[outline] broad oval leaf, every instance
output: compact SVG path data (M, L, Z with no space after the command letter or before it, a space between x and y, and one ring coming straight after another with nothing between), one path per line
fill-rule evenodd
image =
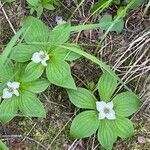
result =
M24 63L15 63L14 70L14 81L21 82L22 76L24 75L25 69L28 63L28 62Z
M82 138L89 137L96 132L99 126L99 124L98 115L96 111L92 111L93 110L89 111L85 111L77 115L74 119L71 125L70 134L71 136L75 138L80 138L78 139Z
M130 137L134 134L134 130L132 122L128 119L126 118L121 117L117 117L117 119L115 121L115 130L118 136L122 138L126 138Z
M74 81L71 75L70 67L68 63L63 60L57 59L51 59L49 62L47 67L46 70L47 77L50 82L58 86L59 86L70 89L76 89L76 86Z
M81 55L78 54L74 52L72 52L67 49L56 47L50 49L53 49L50 53L51 56L56 58L57 59L63 59L67 61L72 61L77 59L80 58ZM73 44L72 45L70 44L72 47L79 47L77 45Z
M79 54L72 52L68 52L66 56L65 55L65 60L68 61L73 61L80 58L81 56Z
M18 62L25 62L31 60L32 56L35 52L40 51L40 48L36 47L37 46L32 45L18 44L17 46L13 47L11 57L12 59Z
M30 62L27 66L25 70L25 72L21 80L23 81L21 82L28 82L33 81L37 79L43 74L45 67L46 66L42 66L44 65L38 63Z
M49 34L49 40L48 41L53 44L62 44L66 42L66 40L67 42L70 36L70 31L71 33L70 29L70 25L71 27L70 23L65 23L60 25L59 25L54 28Z
M98 140L103 147L107 150L111 150L113 146L113 145L117 139L117 135L115 131L115 129L113 125L113 121L107 120L101 120L100 123L98 133Z
M70 101L77 107L80 108L95 109L96 109L96 99L94 95L89 91L87 89L81 88L77 88L77 90L67 90L69 97Z
M9 60L5 60L7 61L3 64L4 65L0 64L0 82L4 82L10 80L14 78L14 74L13 69L14 68L13 63Z
M19 109L22 113L24 115L28 117L28 116L31 117L46 117L46 113L43 105L40 101L36 96L35 94L28 91L23 90L20 95L19 98L18 105Z
M46 90L50 84L50 82L49 81L45 79L43 79L39 80L41 79L30 82L22 83L22 88L26 90L34 93L38 93L42 92Z
M99 80L98 85L98 89L100 97L102 101L106 101L106 102L110 101L113 94L116 89L117 85L117 79L112 76L112 75L107 72L106 72L104 73L103 73Z
M10 99L3 100L1 104L0 105L0 121L3 123L8 123L10 121L16 116L18 108L18 100L16 96L15 96Z
M131 115L139 109L140 105L140 101L139 99L134 93L130 92L124 92L122 93L121 93L115 96L113 100L114 105L114 109L117 115L119 116L123 116L127 117Z
M67 55L65 56L65 60L68 61L72 61L77 59L81 57L82 56L77 53L71 51L65 50L67 51ZM82 50L79 46L80 45L73 44L69 44L70 49L71 47L76 48Z
M24 38L27 43L30 42L28 43L33 42L46 42L48 41L49 31L46 25L40 20L31 16L28 17L23 20L23 27L28 28L27 32L26 30L25 36Z

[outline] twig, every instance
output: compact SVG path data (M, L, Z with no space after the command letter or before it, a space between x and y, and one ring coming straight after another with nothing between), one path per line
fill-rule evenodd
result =
M33 139L26 136L20 135L2 135L1 138L6 138L10 139L19 138L23 138L27 139L36 143L44 149L46 150L47 149L44 145L37 141Z
M4 10L3 5L0 0L0 8L1 8L4 15L9 24L11 28L15 35L16 33L16 32L10 20L9 19L8 15L6 13L5 8Z
M69 146L68 150L72 150L72 149L74 145L77 141L77 140L76 138L70 146Z

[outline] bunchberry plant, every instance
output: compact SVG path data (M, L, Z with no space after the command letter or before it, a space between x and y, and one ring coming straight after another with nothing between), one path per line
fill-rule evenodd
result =
M53 6L58 5L59 0L27 0L28 6L29 10L30 8L30 13L33 14L35 10L36 14L37 12L37 17L40 17L42 14L44 9L50 10L54 10L56 8Z
M46 113L43 105L37 97L36 94L41 92L45 90L50 84L49 80L43 79L39 79L29 82L25 82L24 79L25 76L24 71L26 64L14 64L10 61L3 66L0 67L4 69L0 73L0 96L2 100L1 104L0 105L0 120L3 124L8 122L16 116L23 115L23 116L38 117L45 117Z
M95 133L98 129L98 138L103 147L107 149L111 149L118 136L124 138L131 136L133 133L133 126L131 122L127 117L133 114L140 106L139 99L131 92L124 92L117 95L113 95L118 85L117 80L128 89L116 74L104 63L93 56L81 50L78 45L68 43L71 30L72 31L79 31L104 27L104 24L90 24L86 25L72 26L68 23L62 20L58 20L57 25L53 30L49 31L48 27L41 21L33 17L27 17L23 22L23 26L12 39L0 56L0 121L3 123L7 123L16 116L45 117L46 115L45 109L40 101L37 97L37 94L44 91L51 83L55 85L63 87L67 89L71 102L80 108L90 109L81 113L73 120L71 128L71 135L76 138L88 137ZM106 71L99 80L98 89L101 101L98 101L92 93L83 88L77 88L71 74L69 62L80 57L82 55L100 66L104 70ZM95 84L88 85L91 89L95 88ZM23 34L23 37L19 36Z
M29 28L24 38L24 42L19 44L13 48L12 59L13 59L17 62L27 62L28 64L26 68L25 69L25 76L23 80L26 82L32 81L38 79L44 72L46 69L46 75L48 79L51 83L65 88L76 89L76 86L74 81L71 75L70 67L67 61L70 61L80 57L76 54L68 51L67 49L63 48L57 47L57 45L60 45L66 42L69 38L70 34L70 29L69 31L70 24L68 23L63 23L60 25L56 26L50 33L46 25L39 20L33 17L28 17L24 22L23 27L29 27ZM77 47L76 45L72 44L72 47Z
M111 150L113 145L117 139L117 137L126 138L130 137L134 134L134 130L132 122L127 118L137 111L140 105L140 103L139 99L134 93L130 92L123 92L116 95L113 95L116 89L118 84L116 79L112 77L109 73L104 73L100 78L98 84L98 92L100 96L100 101L98 101L94 95L89 91L83 88L79 88L76 90L68 90L69 99L76 107L84 109L88 109L87 110L82 112L75 117L71 125L70 133L72 137L81 139L82 138L89 137L94 134L98 130L97 136L100 143L105 149L110 150Z
M100 19L99 23L100 21L100 24L106 25L100 28L103 30L108 30L111 25L112 25L114 20L115 20L116 16L114 17L111 16L113 15L106 14ZM122 32L122 31L124 27L124 22L123 18L120 18L114 25L110 30L110 31L114 31L118 33Z

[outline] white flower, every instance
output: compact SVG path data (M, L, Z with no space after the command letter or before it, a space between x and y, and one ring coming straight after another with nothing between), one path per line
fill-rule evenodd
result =
M49 56L45 53L43 52L45 51L40 51L35 53L32 55L32 56L31 60L36 63L40 63L45 66L47 66L47 65L46 61L49 60Z
M62 17L56 16L55 20L58 26L59 25L67 22L63 20Z
M18 82L8 82L7 84L7 88L3 89L3 93L2 98L6 99L10 98L14 95L19 96L18 87L19 89L20 83Z
M102 119L108 118L107 119L113 120L116 119L115 112L113 109L113 102L112 101L108 103L107 103L103 101L99 102L96 102L96 107L99 112L99 117L100 121Z

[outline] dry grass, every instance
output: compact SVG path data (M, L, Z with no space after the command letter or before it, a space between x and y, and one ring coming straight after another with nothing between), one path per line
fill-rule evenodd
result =
M119 140L114 147L114 150L148 150L150 146L150 72L150 30L148 30L150 23L150 17L148 14L143 17L144 5L130 12L126 18L126 22L124 30L121 34L117 35L116 33L109 33L99 50L96 56L104 61L112 67L120 76L125 83L141 97L142 105L139 111L131 118L135 125L135 136L127 140ZM98 150L99 146L95 135L88 139L82 140L74 140L69 138L69 127L72 119L78 110L75 109L69 102L64 90L60 88L51 86L53 87L39 96L45 105L47 112L47 119L15 118L9 125L0 125L0 134L2 135L2 139L7 143L12 150L39 150L43 149L50 150ZM45 12L41 19L50 27L55 26L54 17L57 15L61 15L65 19L71 16L73 24L76 24L85 22L92 23L96 22L99 16L94 16L89 18L90 14L90 9L94 1L90 0L85 2L77 9L79 2L76 0L71 1L69 0L64 0L60 8L53 13ZM0 14L2 15L1 20L1 38L0 40L2 49L10 39L13 34L19 27L20 21L25 14L25 6L23 1L20 1L9 6L7 5L2 6L3 10ZM78 86L86 86L92 81L97 82L101 72L99 68L94 64L83 58L71 64L74 77ZM103 32L99 30L93 30L89 31L86 31L79 34L73 34L71 40L80 44L89 53L93 54L99 39L103 34ZM110 8L105 12L111 12ZM142 144L141 138L144 142Z

